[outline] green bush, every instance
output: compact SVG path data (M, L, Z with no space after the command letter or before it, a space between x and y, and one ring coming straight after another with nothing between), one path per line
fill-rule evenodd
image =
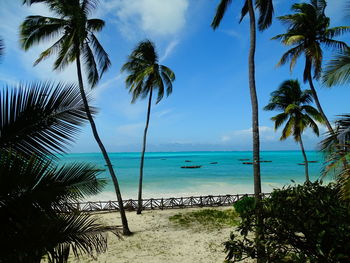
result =
M264 239L259 241L264 245L265 251L263 256L265 262L325 262L329 263L336 262L341 263L350 262L350 214L349 203L339 198L337 186L332 184L327 186L323 186L318 182L301 185L290 186L280 190L276 190L272 193L271 197L262 201L262 207ZM230 240L225 243L227 253L227 262L238 262L245 258L256 258L256 249L252 234L256 231L255 225L256 219L254 211L250 211L242 214L242 220L238 228L241 231L239 236L232 234Z
M255 199L256 198L252 197L245 196L235 203L234 204L233 206L236 212L240 214L241 216L245 213L248 213L254 210L255 208Z

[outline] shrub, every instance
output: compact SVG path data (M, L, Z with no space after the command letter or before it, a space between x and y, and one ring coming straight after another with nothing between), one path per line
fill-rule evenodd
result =
M254 210L255 208L255 198L253 197L244 196L244 197L240 199L240 200L235 203L234 204L233 206L236 212L240 214L241 216L245 213L248 213Z
M350 262L350 210L347 202L339 198L337 186L332 184L327 186L323 186L318 182L301 185L291 186L273 192L270 198L263 200L262 204L263 206L262 212L264 219L264 240L259 240L265 246L265 262L325 262L329 263L336 262ZM255 230L255 215L253 210L242 214L242 220L238 228L241 231L239 236L232 234L230 240L225 243L228 262L236 262L246 258L256 258L256 250L254 242L251 237Z

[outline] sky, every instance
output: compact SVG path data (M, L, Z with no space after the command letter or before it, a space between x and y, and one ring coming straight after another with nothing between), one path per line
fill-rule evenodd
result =
M240 25L238 21L243 0L234 1L216 32L210 26L219 0L100 0L99 6L91 16L105 20L106 26L97 36L109 55L113 65L93 90L87 89L93 99L91 104L99 108L99 112L95 119L100 135L109 152L140 152L148 102L142 99L131 105L131 96L125 86L126 75L120 73L120 69L135 46L144 39L149 39L155 43L161 63L171 68L176 75L172 94L157 104L153 103L149 130L147 140L147 151L248 151L252 149L251 124L251 108L248 81L249 26L247 17ZM0 34L4 39L6 47L5 55L0 64L0 86L15 85L20 82L37 81L62 81L68 83L76 83L77 79L74 64L62 72L52 72L53 59L49 59L33 68L33 63L42 51L49 46L49 42L43 43L25 52L19 46L19 26L27 15L52 15L44 5L38 4L31 7L21 5L22 0L0 0ZM287 49L277 41L270 40L273 36L285 32L285 27L275 18L270 29L257 34L256 69L257 90L259 102L261 150L298 150L299 146L291 139L279 141L281 130L274 131L273 122L269 119L278 112L266 112L262 109L269 102L270 95L285 79L301 79L304 60L300 59L292 73L288 66L276 67L277 61ZM319 83L315 83L321 103L328 118L333 122L340 114L349 113L350 88L345 86L326 88ZM94 140L88 124L86 124L76 141L70 148L71 152L99 152L98 147ZM350 21L344 14L345 0L329 0L326 13L331 19L331 26L349 25ZM284 0L275 0L275 17L290 13L292 3L302 1ZM317 150L320 139L307 130L303 137L306 150ZM328 50L325 54L325 62L331 58L332 52ZM349 42L349 35L337 39ZM320 127L322 134L326 131L325 127Z

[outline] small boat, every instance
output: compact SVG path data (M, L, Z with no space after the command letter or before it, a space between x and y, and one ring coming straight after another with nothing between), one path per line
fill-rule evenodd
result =
M193 162L190 160L185 160L185 162Z
M273 161L265 160L260 160L260 163L269 163Z
M298 165L305 165L305 163L298 163Z
M201 165L197 165L199 166L181 166L181 168L188 169L192 169L201 168Z
M251 165L254 163L252 162L244 162L241 164Z
M308 161L308 163L318 163L318 161Z
M209 164L218 164L218 162L212 162Z
M237 159L240 161L249 161L251 159L247 158L249 159Z

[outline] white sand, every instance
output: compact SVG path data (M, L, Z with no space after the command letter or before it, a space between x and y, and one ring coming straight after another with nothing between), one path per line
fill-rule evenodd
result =
M134 234L129 237L123 237L122 241L112 234L108 234L108 252L98 256L97 260L82 258L79 262L96 262L131 263L166 263L170 262L193 263L209 263L224 262L225 256L223 242L228 240L233 227L225 227L218 229L209 230L203 227L195 227L187 228L176 225L169 221L169 217L178 213L184 213L197 210L202 208L183 209L143 211L142 215L136 215L136 212L127 212L127 216L130 229ZM113 225L121 225L119 213L112 212L108 213L97 214L101 219L104 224ZM226 208L217 208L220 209L228 209Z

